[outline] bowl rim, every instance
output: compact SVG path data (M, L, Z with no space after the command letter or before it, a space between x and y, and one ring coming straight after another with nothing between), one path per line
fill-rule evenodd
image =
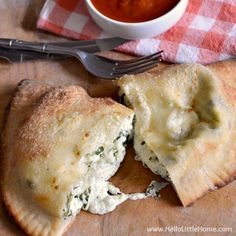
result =
M105 20L118 25L121 25L125 26L129 25L134 26L144 26L151 23L155 23L157 21L162 20L168 17L182 4L186 1L187 5L186 6L188 5L189 0L179 0L179 2L170 10L163 15L159 17L155 18L154 19L142 22L124 22L112 19L108 17L103 14L98 10L97 9L90 0L86 0L87 5L98 15Z

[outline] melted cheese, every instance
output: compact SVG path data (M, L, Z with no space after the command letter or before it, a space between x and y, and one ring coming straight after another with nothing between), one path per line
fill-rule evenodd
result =
M111 139L107 143L108 145L101 146L94 152L81 157L78 165L82 166L86 165L86 173L78 184L72 187L71 191L67 197L67 201L66 206L63 210L63 216L73 216L79 212L81 208L97 214L103 214L107 212L112 211L116 206L128 198L123 194L115 194L119 192L119 191L107 181L117 170L119 168L120 164L124 157L126 148L126 144L127 140L132 128L132 121L130 120L127 122L123 123L122 128L117 137L113 140L111 146ZM113 195L108 194L109 190Z
M165 167L163 166L156 155L147 145L141 136L137 131L134 136L134 147L136 154L135 159L142 162L144 166L144 167L148 167L152 172L159 175L168 180L168 174Z
M163 72L160 76L153 74L146 73L134 76L125 76L117 83L127 98L124 98L135 111L134 146L138 160L140 160L155 173L160 175L165 178L168 176L177 188L178 193L189 195L189 191L187 185L194 175L198 176L199 168L203 174L204 165L209 165L201 156L196 160L191 154L194 148L197 152L205 153L207 143L213 143L211 151L216 149L214 143L226 143L228 139L227 133L232 125L230 119L230 112L220 92L220 85L211 73L205 68L199 65L184 65L177 67L177 66ZM204 171L204 175L208 188L214 189L214 185ZM215 156L221 157L221 152L216 152ZM211 156L210 152L204 155ZM201 179L203 186L205 181ZM211 164L207 167L211 168Z
M85 181L81 182L81 184L74 188L68 196L66 207L63 211L65 219L67 217L74 216L79 213L81 209L88 211L94 214L104 214L108 212L113 211L117 206L123 202L128 199L133 200L139 200L144 199L148 197L155 197L155 198L159 197L159 191L168 185L167 183L159 183L153 180L148 187L146 193L138 193L126 194L121 192L120 189L114 186L108 181L91 177Z
M198 121L198 117L196 113L191 109L192 110L180 109L173 109L173 110L169 115L167 118L166 123L167 132L170 138L171 138L175 140L179 140L183 139L189 135L193 129L194 125L196 125Z

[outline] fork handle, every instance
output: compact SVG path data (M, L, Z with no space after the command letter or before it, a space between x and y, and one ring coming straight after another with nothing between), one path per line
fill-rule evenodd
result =
M36 43L18 40L16 39L0 39L0 46L9 48L14 49L18 49L32 51L40 52L45 53L64 54L75 56L75 52L73 48L64 47L53 45L51 45L47 43Z

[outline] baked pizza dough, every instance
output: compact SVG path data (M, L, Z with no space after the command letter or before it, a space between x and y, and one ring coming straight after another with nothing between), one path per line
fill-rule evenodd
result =
M134 146L136 153L136 159L140 160L154 172L171 181L174 188L184 206L188 206L209 191L214 190L218 187L223 186L235 179L236 167L236 149L234 144L236 136L236 106L236 88L235 83L232 78L236 81L236 61L224 62L206 67L198 64L186 64L169 66L156 72L152 72L135 75L128 75L123 77L118 81L121 91L121 97L124 102L135 111Z
M119 204L128 198L128 197L107 181L118 169L125 154L126 142L132 130L133 111L115 102L109 98L91 98L82 88L77 86L59 87L55 88L37 81L25 80L18 85L10 105L3 135L2 145L3 163L2 190L3 200L8 209L20 226L30 235L61 235L82 208L96 214L103 214L112 210Z

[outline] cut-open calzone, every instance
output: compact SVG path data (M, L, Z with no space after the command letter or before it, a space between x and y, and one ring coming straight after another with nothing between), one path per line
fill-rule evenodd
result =
M77 213L82 209L99 214L103 214L112 210L120 203L128 198L126 194L120 193L119 189L107 181L117 170L124 157L127 138L132 130L133 111L115 102L109 98L92 98L81 88L77 86L59 87L55 88L36 81L25 80L19 84L10 105L2 141L3 167L2 191L4 203L16 220L27 233L34 235L61 235L72 221Z
M224 81L223 76L235 77L235 63L229 63L225 62L225 69L222 63L208 68L197 64L169 66L157 73L156 72L125 76L118 81L121 91L121 96L126 104L135 110L134 147L138 158L154 172L171 181L183 205L185 206L189 205L209 191L224 185L235 178L236 168L236 149L234 144L236 136L236 129L235 125L236 109L235 107L236 97L235 89L231 87L230 82Z

